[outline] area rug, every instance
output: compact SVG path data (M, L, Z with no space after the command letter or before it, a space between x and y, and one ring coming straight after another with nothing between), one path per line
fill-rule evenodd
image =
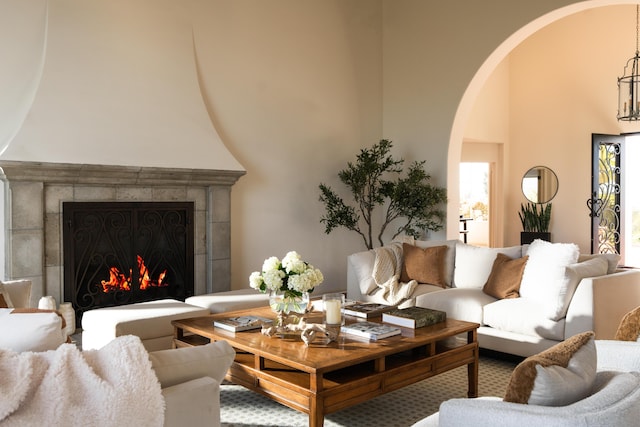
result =
M465 366L425 380L344 410L325 416L325 427L377 427L382 426L409 427L419 420L437 411L441 402L453 398L465 398L467 390L467 370ZM222 427L265 427L269 426L286 427L308 427L308 416L304 414L288 408L256 393L237 385L226 384L221 387L221 419ZM479 370L479 396L503 396L511 373L518 361L516 360L481 355Z

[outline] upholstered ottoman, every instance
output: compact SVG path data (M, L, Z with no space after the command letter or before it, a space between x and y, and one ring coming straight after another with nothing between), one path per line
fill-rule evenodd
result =
M209 311L204 308L192 305L173 299L160 300L112 307L100 308L85 312L82 317L82 350L101 348L116 337L124 335L135 335L139 337L148 351L154 351L172 348L172 342L174 329L170 321L181 319L208 315Z
M250 288L236 290L227 291L208 294L189 297L184 301L188 304L205 308L211 313L218 313L251 308L267 306L269 303L269 295Z

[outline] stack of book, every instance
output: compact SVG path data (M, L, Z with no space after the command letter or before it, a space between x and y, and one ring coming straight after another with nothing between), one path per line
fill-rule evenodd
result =
M245 316L229 317L215 320L213 323L214 327L220 328L229 331L236 332L259 329L264 325L270 325L273 320L264 317L249 315Z
M376 341L382 339L401 334L401 329L390 325L366 321L361 321L342 326L341 332L359 337L368 339L372 341Z
M410 307L408 308L391 310L382 314L382 321L396 325L409 328L418 328L427 326L446 321L446 312L437 310L419 307Z
M370 318L379 316L383 313L387 311L392 310L397 307L389 305L377 303L356 302L344 307L343 312L346 315L358 317L363 318Z

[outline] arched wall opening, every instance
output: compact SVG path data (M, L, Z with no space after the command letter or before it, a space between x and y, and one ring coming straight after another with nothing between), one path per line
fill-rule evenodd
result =
M457 196L459 192L459 166L466 127L473 112L473 107L480 92L498 65L519 45L534 34L550 24L574 14L591 9L607 6L624 5L633 5L637 3L632 1L593 0L573 4L550 12L532 21L515 32L501 43L484 62L469 83L461 99L456 112L451 130L448 149L447 174L447 186L450 196L447 208L447 238L456 240L459 236L459 202ZM505 170L505 176L508 176L510 162L506 161L504 166ZM628 58L621 58L620 67L625 64L621 61ZM613 90L615 90L615 81L613 81ZM586 129L590 132L595 129Z

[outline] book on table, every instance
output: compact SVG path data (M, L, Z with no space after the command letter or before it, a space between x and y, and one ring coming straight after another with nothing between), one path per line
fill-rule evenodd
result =
M386 312L382 314L382 321L388 323L404 327L413 328L418 328L446 321L446 312L432 309L414 306L402 309L397 309Z
M367 318L379 316L385 312L396 308L396 306L389 305L378 303L356 302L355 303L348 305L343 308L343 313L346 315L358 317L363 318Z
M366 321L360 321L354 323L348 324L341 327L341 332L359 337L366 338L370 340L375 341L397 335L401 334L400 328L385 324Z
M245 316L229 317L214 320L213 325L219 328L234 332L244 331L263 328L261 327L266 324L268 325L272 323L272 320L264 317L249 315Z

